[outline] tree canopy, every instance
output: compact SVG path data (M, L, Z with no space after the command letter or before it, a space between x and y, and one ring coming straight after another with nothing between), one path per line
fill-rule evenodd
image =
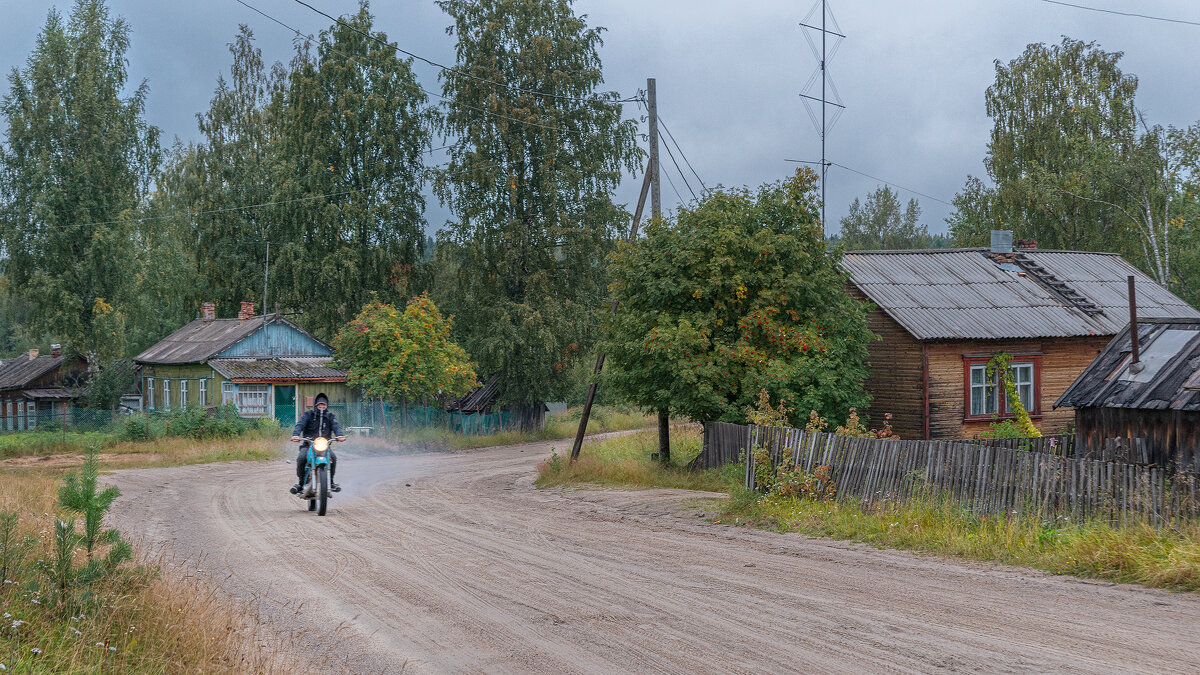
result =
M448 163L436 173L435 191L455 214L440 235L437 253L439 268L449 276L439 302L467 320L459 324L458 334L485 376L499 375L503 402L531 409L564 394L562 372L577 354L589 351L599 332L593 310L604 303L604 255L611 247L613 234L628 218L609 198L625 171L636 168L635 123L622 118L616 94L599 92L603 79L598 51L602 29L588 26L566 0L444 0L438 4L453 20L447 32L456 37L456 65L441 75L445 102L439 116L441 131L449 138Z
M849 212L841 221L841 240L847 250L879 250L928 248L932 240L925 225L919 223L921 209L916 199L910 199L906 207L902 209L896 193L887 186L882 186L871 193L862 204L857 197L850 205Z
M646 410L665 410L690 419L741 422L764 389L772 400L797 412L799 424L813 410L830 419L844 419L852 407L864 408L870 401L865 391L867 344L873 337L866 325L867 305L847 296L844 275L837 269L835 257L827 254L814 190L815 174L804 169L785 182L765 185L757 190L713 191L694 207L682 209L674 221L651 221L644 237L633 243L622 242L611 258L612 290L619 307L607 325L606 346L610 364L603 378L619 395Z

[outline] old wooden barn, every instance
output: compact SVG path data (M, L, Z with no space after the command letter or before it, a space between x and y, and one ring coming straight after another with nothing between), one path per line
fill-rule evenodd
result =
M894 415L893 426L904 439L957 439L973 437L988 429L992 421L1011 417L997 381L986 377L987 362L1000 351L1010 354L1020 399L1042 432L1058 431L1074 422L1073 409L1053 407L1057 400L1128 321L1127 276L1136 276L1140 314L1150 317L1200 317L1200 313L1115 254L1011 248L1001 238L993 249L850 251L841 262L851 281L851 293L876 305L869 317L870 328L882 339L869 347L871 372L866 386L873 397L870 413L876 424L888 411Z
M1076 429L1076 452L1104 456L1117 440L1123 454L1136 461L1200 473L1200 397L1200 320L1190 317L1182 319L1138 319L1138 356L1135 362L1129 327L1115 337L1055 404L1074 409ZM1142 289L1138 287L1139 313Z

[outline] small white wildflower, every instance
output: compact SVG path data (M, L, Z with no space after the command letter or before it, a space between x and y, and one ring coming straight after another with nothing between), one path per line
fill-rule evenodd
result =
M26 622L22 620L14 620L12 623L11 628L14 629L19 628L20 626L25 624Z
M34 604L39 605L41 604L39 600L34 599L30 601Z
M3 618L10 618L11 616L11 614L7 612L5 612L3 616Z
M36 648L31 648L31 653L38 655L42 654L42 650L38 648L34 647Z
M111 646L110 645L109 650L113 652L117 651L117 649L115 646Z
M70 617L72 621L79 621L79 617L75 616L71 616L73 617Z
M0 663L0 671L6 671L7 669L5 665L6 664Z
M73 630L77 636L81 636L82 634L82 632L77 629L73 629Z
M97 642L95 645L96 646L103 647L106 645L102 642Z

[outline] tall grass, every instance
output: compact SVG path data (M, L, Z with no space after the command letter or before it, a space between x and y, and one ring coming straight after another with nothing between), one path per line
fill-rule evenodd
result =
M449 450L453 451L484 447L518 444L573 437L576 433L581 412L579 408L572 408L563 412L548 414L544 430L534 432L520 431L505 431L493 434L476 436L459 434L433 427L415 428L396 428L391 431L391 438L408 450ZM588 434L644 428L655 423L656 418L634 411L597 405L592 411L588 427Z
M556 450L553 456L538 467L539 474L536 484L541 487L561 485L592 484L626 486L647 488L656 487L716 491L727 491L738 479L736 468L721 470L696 470L688 468L687 464L698 455L701 449L701 434L698 426L672 424L671 464L665 464L651 457L658 450L658 438L656 429L607 438L586 444L579 458L574 463L568 462L570 447L566 446L561 454Z
M900 548L1036 568L1058 574L1066 574L1187 591L1200 591L1200 522L1160 529L1142 523L1117 525L1101 521L1074 522L1062 516L1051 521L1037 518L979 515L950 499L927 494L907 503L887 503L867 509L854 500L826 501L761 497L743 489L727 502L718 522L745 524L774 530L863 542L880 547Z

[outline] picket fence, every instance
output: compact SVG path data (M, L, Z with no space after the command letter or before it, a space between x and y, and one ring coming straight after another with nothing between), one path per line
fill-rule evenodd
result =
M712 423L706 426L706 466L718 460L735 461L749 448L760 446L768 450L773 464L788 456L795 465L810 473L817 467L829 465L839 498L856 498L867 504L908 501L918 495L934 494L948 497L979 514L1029 514L1041 517L1098 518L1114 521L1138 521L1161 524L1199 516L1197 475L1170 472L1158 467L1053 454L966 441L911 441L856 438L791 429ZM754 453L746 452L746 486L755 487Z

